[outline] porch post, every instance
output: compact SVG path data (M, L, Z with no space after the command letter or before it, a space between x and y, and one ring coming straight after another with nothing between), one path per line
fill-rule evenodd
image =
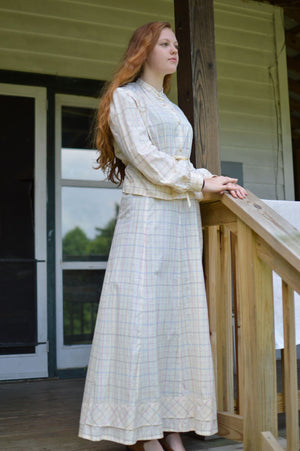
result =
M204 167L216 174L220 174L219 135L216 61L215 46L213 0L174 0L175 20L175 31L179 44L179 66L177 74L178 88L178 97L179 105L193 126L194 132L194 143L192 155L192 160L197 167Z

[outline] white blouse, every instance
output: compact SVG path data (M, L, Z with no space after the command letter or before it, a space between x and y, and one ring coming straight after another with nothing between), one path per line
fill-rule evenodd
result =
M191 150L193 132L190 124L180 108L170 101L163 91L159 92L154 87L140 79L118 88L114 93L110 109L110 126L114 139L115 154L126 166L123 187L123 193L140 195L168 200L186 198L202 199L202 194L203 179L213 177L207 169L195 169L189 159Z

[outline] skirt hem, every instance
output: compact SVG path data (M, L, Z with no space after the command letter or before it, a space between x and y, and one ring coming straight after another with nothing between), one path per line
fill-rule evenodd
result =
M159 426L157 432L154 431L155 427L151 427L152 433L148 433L137 430L133 431L130 431L132 433L130 438L125 438L129 431L120 430L113 428L101 428L102 429L111 429L111 433L104 431L99 434L94 429L99 429L99 428L89 427L85 425L81 425L80 427L78 436L83 439L94 441L100 441L105 440L114 442L119 443L125 445L131 445L135 443L140 440L153 440L163 438L163 431L172 431L181 433L188 432L194 432L198 435L205 436L210 436L215 435L218 431L217 421L210 421L208 426L208 423L205 428L194 427L196 428L188 427L179 428L163 427Z

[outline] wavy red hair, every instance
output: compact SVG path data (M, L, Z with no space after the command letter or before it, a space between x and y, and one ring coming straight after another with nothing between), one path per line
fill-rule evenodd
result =
M99 151L99 155L97 159L98 167L105 171L108 179L115 183L122 183L125 175L125 166L122 161L115 156L113 144L113 138L109 123L109 116L110 106L114 92L117 88L135 80L141 75L145 61L157 42L161 32L165 28L171 28L171 25L167 22L158 21L145 24L137 29L131 37L127 50L119 67L110 83L106 86L104 94L101 99L96 119L95 140L96 147ZM172 74L165 76L163 84L164 92L169 90Z

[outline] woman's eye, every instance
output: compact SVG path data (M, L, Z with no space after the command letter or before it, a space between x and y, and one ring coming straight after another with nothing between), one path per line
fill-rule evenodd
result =
M160 45L165 46L169 45L167 44L169 43L163 43Z

